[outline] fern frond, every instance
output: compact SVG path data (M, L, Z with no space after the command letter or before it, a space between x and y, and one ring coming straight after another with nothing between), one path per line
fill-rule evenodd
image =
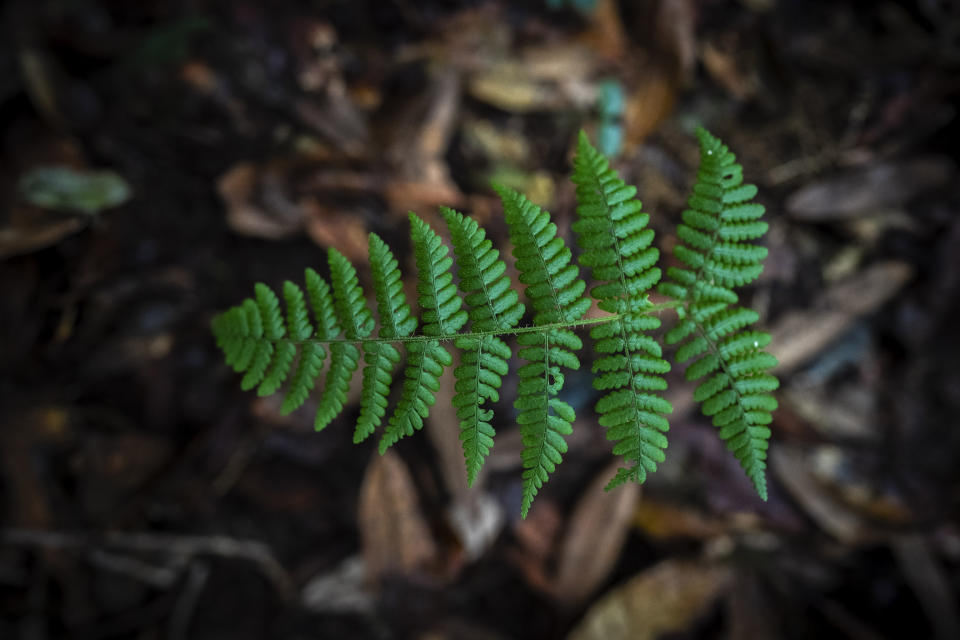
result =
M435 401L441 374L454 360L448 342L461 353L454 398L469 483L474 483L494 442L493 413L513 353L505 337L516 335L520 360L515 405L522 440L523 516L566 452L575 412L561 396L566 372L580 368L578 328L589 326L593 352L593 388L602 392L595 409L615 452L626 462L607 486L643 481L664 459L670 404L662 395L669 366L654 332L660 327L659 312L675 308L680 319L663 340L676 347L674 361L686 364L685 377L698 383L694 397L765 499L765 466L777 379L767 371L777 363L765 350L771 335L752 328L759 314L740 305L736 289L759 277L767 250L755 242L767 232L763 206L752 202L757 187L743 183L741 166L721 141L700 130L701 165L673 250L681 265L669 268L662 282L654 234L634 188L626 185L581 132L574 164L578 219L572 227L582 251L576 264L547 213L516 192L498 185L526 307L513 287L500 253L476 221L449 208L440 209L451 235L459 278L454 286L453 259L437 232L411 212L410 218L422 331L404 296L399 262L376 234L369 235L370 264L380 328L373 338L375 323L353 265L335 249L329 250L330 283L307 268L304 288L284 281L281 301L266 285L256 284L255 295L212 319L212 330L229 366L242 375L242 387L269 396L287 385L281 411L286 414L302 406L317 383L328 350L330 359L314 425L321 430L343 411L362 350L365 362L354 442L368 438L384 421L401 343L407 353L401 393L378 444L380 452L419 429ZM672 301L652 305L648 291L655 286ZM592 300L608 315L584 319ZM596 281L587 298L581 267ZM527 307L533 309L531 326L518 326Z
M472 219L452 209L443 207L440 211L450 231L458 267L459 289L464 293L472 332L505 331L515 326L523 316L525 308L505 273L506 265L482 228ZM508 372L508 360L513 353L508 345L497 336L489 335L480 337L458 337L453 345L463 351L462 363L455 370L456 382L453 402L460 422L460 435L467 468L468 484L472 486L493 443L495 432L490 423L494 411L482 408L486 401L497 402L503 376Z
M764 206L749 201L758 193L755 185L743 184L742 169L729 149L704 129L696 132L700 143L700 165L696 182L678 231L679 242L674 249L675 255L687 268L668 268L669 281L659 285L660 292L681 301L680 321L666 336L666 343L680 345L674 357L679 364L692 360L684 375L691 381L703 380L694 395L702 410L719 430L718 434L734 454L761 497L767 499L765 469L772 411L778 406L770 392L778 387L778 380L765 371L778 364L774 357L761 349L771 341L768 333L744 330L760 318L753 310L735 306L739 296L732 289L755 280L762 271L767 248L744 241L759 238L767 231L767 223L758 220L764 213Z
M625 184L610 166L606 158L592 147L585 133L581 131L574 163L578 220L573 225L582 253L578 259L599 284L590 290L601 309L622 315L620 319L593 328L589 333L600 356L592 366L595 390L610 390L596 405L600 424L607 428L607 438L615 442L614 453L623 457L627 466L620 469L606 488L610 489L627 481L645 482L647 472L653 472L665 458L667 419L662 415L672 413L672 405L657 392L667 389L662 375L670 369L659 344L646 333L660 328L658 317L643 314L650 305L646 292L661 279L661 271L655 265L659 258L659 250L652 246L654 231L646 227L649 219L636 195L636 188Z
M411 235L417 270L418 303L423 311L423 334L429 338L455 334L467 320L467 313L460 308L462 303L452 282L453 277L450 271L453 261L439 235L426 223L414 214L410 212ZM435 394L439 387L439 379L444 368L452 363L452 357L438 339L416 341L408 344L408 363L404 373L405 378L399 403L390 418L379 444L379 450L382 454L402 437L411 435L422 427L431 407L435 402Z
M369 253L378 314L381 322L379 338L390 339L401 338L411 335L416 327L416 320L412 315L404 293L398 263L389 248L378 235L371 233L369 237ZM380 424L386 411L394 367L400 362L400 352L390 342L380 341L363 343L364 357L367 364L364 369L359 418L356 425L354 436L354 443L361 442L371 435Z
M521 514L525 517L534 498L568 448L563 436L571 434L575 412L571 406L557 397L565 380L560 367L577 370L581 364L575 353L582 348L582 341L572 331L562 328L550 328L518 335L519 357L529 363L519 368L518 396L513 406L519 410L518 421L522 436L523 488ZM571 263L571 251L557 234L557 229L549 214L532 203L522 194L501 186L494 186L502 199L520 282L526 285L525 293L535 312L533 320L535 326L574 323L582 318L590 306L590 300L582 296L586 288L576 265Z

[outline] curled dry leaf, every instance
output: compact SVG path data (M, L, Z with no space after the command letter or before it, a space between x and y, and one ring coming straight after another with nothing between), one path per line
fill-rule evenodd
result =
M620 462L616 462L601 471L585 490L572 515L561 546L557 564L557 573L554 585L554 595L562 602L575 605L584 602L606 579L619 557L631 525L632 516L640 493L639 485L632 483L626 484L613 491L605 491L604 487L616 473Z
M590 608L582 621L569 636L569 640L653 640L664 634L686 630L707 611L730 581L730 570L723 566L704 562L690 562L671 559L661 562L609 592Z
M383 455L374 457L367 469L359 496L359 527L362 543L362 550L369 582L376 583L384 576L391 573L408 574L422 570L434 562L437 556L437 547L420 507L415 485L407 467L398 454L389 450Z
M241 162L233 167L218 179L217 189L226 206L228 223L235 232L246 235L272 239L288 238L301 230L303 222L300 212L293 203L279 195L278 177L275 173L266 181L263 168L248 162ZM268 206L268 202L276 206Z

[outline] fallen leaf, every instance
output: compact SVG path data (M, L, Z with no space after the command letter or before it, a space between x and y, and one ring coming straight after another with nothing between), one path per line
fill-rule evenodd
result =
M649 537L664 540L683 537L707 540L728 532L732 528L720 519L708 517L690 506L677 503L665 503L645 498L638 503L632 522Z
M313 241L322 247L335 247L351 261L363 263L368 260L368 232L363 218L355 212L336 209L326 205L316 198L306 198L300 202L305 214L306 231Z
M73 217L67 218L30 207L15 207L6 226L0 229L0 260L14 256L27 254L56 244L64 238L78 232L86 226L87 221L81 218Z
M811 308L789 313L771 329L772 339L770 351L780 362L774 371L781 372L790 371L816 355L851 327L858 317L871 313L888 301L909 281L913 274L912 266L903 262L889 261L873 265L861 272L829 288Z
M359 496L358 520L367 579L371 583L376 584L386 575L395 573L407 574L423 570L437 559L437 547L420 507L415 485L406 465L396 452L388 450L383 456L375 455L366 472Z
M629 86L629 90L624 117L626 143L631 146L640 145L674 109L679 85L676 74L657 65L648 64Z
M653 566L605 595L589 609L581 622L569 636L569 640L654 640L664 634L686 630L700 617L704 615L730 581L730 571L724 566L702 562L693 562L669 559Z
M810 183L793 193L786 201L787 211L794 219L813 222L844 220L901 206L920 194L946 186L957 175L956 166L950 159L940 156L926 156L895 162L883 162Z
M755 78L746 74L741 67L740 58L736 50L726 50L714 43L708 43L703 47L702 58L704 66L713 79L734 98L741 101L745 101L755 96L757 92L757 83Z
M769 595L768 590L758 577L743 571L738 571L726 598L726 605L728 620L728 640L777 640L783 636L777 619L776 608Z
M508 112L527 113L534 111L547 111L556 109L562 105L562 100L555 86L539 81L528 74L520 63L506 61L494 65L490 68L473 76L468 85L469 94L478 100Z
M558 554L556 579L554 583L554 594L559 601L574 606L585 601L606 579L620 555L631 525L631 517L640 494L639 484L628 483L612 491L606 491L605 486L616 473L620 463L616 461L601 471L585 490L571 516Z
M88 214L95 214L104 209L118 206L129 200L131 193L130 185L114 171L76 169L66 166L41 166L31 170L21 177L19 184L20 195L30 204L47 209Z
M357 555L344 559L333 571L314 576L304 586L301 593L301 603L307 610L318 613L369 614L374 610L374 598L365 588L364 582L366 571L363 558Z
M817 480L812 472L810 454L796 447L782 444L771 451L771 469L790 494L798 501L808 515L819 525L821 529L841 542L850 545L863 544L877 537L868 524L856 512L845 505L833 495L830 490Z
M280 176L273 172L271 177L265 176L266 169L253 163L241 162L234 166L217 180L217 189L226 206L228 223L235 232L245 235L271 239L279 239L289 237L299 232L303 224L303 218L300 211L279 192Z
M582 40L606 60L615 61L622 59L627 51L629 42L620 15L617 2L613 0L597 0L590 16L590 27L582 36Z

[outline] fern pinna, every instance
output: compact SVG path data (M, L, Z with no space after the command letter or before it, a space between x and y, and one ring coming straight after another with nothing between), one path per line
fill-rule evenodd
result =
M526 305L506 273L507 263L477 221L449 208L441 208L455 259L435 229L411 212L410 219L421 329L404 295L399 264L389 247L375 234L369 234L369 256L379 330L353 265L335 249L328 250L330 284L312 268L305 271L305 293L292 281L283 283L284 314L277 296L266 285L256 284L255 297L213 318L212 329L228 365L243 374L242 387L266 396L277 392L290 377L280 411L287 414L305 404L330 353L325 382L317 404L315 427L321 430L343 411L362 352L364 362L355 443L381 430L380 452L421 428L434 402L443 370L458 356L454 401L469 483L476 479L494 442L494 410L515 351L508 338L515 335L518 381L514 405L522 439L523 488L521 514L525 517L536 495L563 457L575 418L574 408L562 398L566 372L579 369L584 345L576 330L589 327L598 420L624 463L607 488L631 481L642 483L665 458L671 405L663 396L669 367L657 335L662 311L675 308L680 320L664 337L678 363L688 362L686 379L700 382L693 394L760 494L766 500L765 463L777 379L767 372L777 361L762 349L770 342L770 334L747 328L759 319L755 312L739 305L736 289L758 278L767 249L750 242L766 234L763 206L752 202L757 187L743 184L742 167L720 141L702 129L698 131L701 163L673 253L682 266L670 266L661 283L660 255L635 188L624 183L582 132L579 138L572 180L576 186L577 218L572 227L581 252L576 261L548 213L514 190L495 185L503 204L515 264ZM396 368L405 360L403 382L393 410L388 413ZM667 300L656 304L648 298L654 287ZM587 315L593 303L604 315ZM530 324L520 325L529 306ZM588 293L584 274L594 283Z

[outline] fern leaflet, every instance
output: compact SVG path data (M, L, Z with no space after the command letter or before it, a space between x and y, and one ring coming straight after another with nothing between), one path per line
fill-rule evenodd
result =
M575 353L583 347L577 334L565 328L552 328L543 331L519 334L519 357L529 363L519 368L518 396L514 405L519 411L517 419L522 435L523 490L521 514L525 517L538 491L561 460L568 447L563 437L571 433L575 412L570 405L557 397L565 382L561 367L577 371L581 365ZM533 326L569 324L581 319L590 306L590 300L582 296L586 287L575 264L571 264L571 251L557 234L557 230L548 213L532 203L523 195L504 187L496 186L504 207L520 282L526 284L525 293L535 312Z
M755 239L766 233L767 225L758 219L765 213L762 205L750 202L757 192L755 185L743 184L742 168L725 145L701 128L697 133L700 145L700 166L688 210L683 213L684 224L678 226L678 237L683 241L675 246L675 255L687 268L668 268L669 282L662 283L659 290L681 302L680 321L666 336L667 344L680 344L674 359L681 363L697 358L684 372L689 381L703 380L693 395L704 412L712 421L763 499L767 498L765 471L771 416L778 404L770 393L779 386L777 379L764 371L777 365L776 358L761 349L771 341L768 333L743 330L760 318L754 310L733 306L739 299L733 288L749 283L760 275L767 249L744 241Z
M669 364L663 359L660 345L646 333L660 328L659 318L643 314L650 305L646 292L660 280L661 272L655 265L660 253L652 244L655 233L647 227L649 218L636 198L636 188L625 184L610 167L606 158L591 146L585 134L580 133L572 180L576 185L578 221L572 225L583 252L579 259L599 284L590 290L600 309L621 315L619 319L593 328L590 333L596 352L603 355L593 363L594 388L608 391L596 405L600 424L607 428L607 438L616 442L614 453L623 456L627 466L618 470L607 489L631 480L642 483L665 458L667 419L661 414L672 413L672 405L655 392L667 389L663 374L669 371Z

